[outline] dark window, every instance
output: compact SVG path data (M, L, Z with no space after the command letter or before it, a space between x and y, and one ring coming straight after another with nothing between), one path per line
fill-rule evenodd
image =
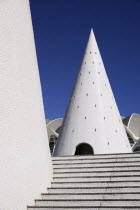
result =
M126 132L129 142L132 148L133 144L134 146L134 141L130 135Z
M54 149L56 144L57 138L55 135L51 135L50 138L49 144L50 150L51 155L53 155Z

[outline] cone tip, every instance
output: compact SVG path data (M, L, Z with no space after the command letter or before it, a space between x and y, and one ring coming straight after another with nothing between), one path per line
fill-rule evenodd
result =
M91 28L91 33L95 33L93 31L93 28Z
M92 27L90 31L90 36L94 37L94 32Z

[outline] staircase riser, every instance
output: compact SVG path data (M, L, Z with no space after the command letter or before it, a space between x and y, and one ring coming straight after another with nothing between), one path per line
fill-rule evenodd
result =
M127 187L129 188L100 188L80 189L81 188L73 189L60 189L54 188L48 189L48 193L53 193L57 194L62 193L74 193L72 194L79 193L102 193L106 194L104 193L140 193L140 188L131 188Z
M52 177L74 177L89 176L87 177L92 176L92 177L95 176L99 176L97 177L104 176L112 176L110 177L117 176L123 176L127 175L128 177L128 175L132 176L139 175L140 177L140 171L132 172L134 171L128 171L130 172L126 171L110 172L106 172L102 171L104 172L90 172L76 173L72 172L74 173L62 173L64 174L58 173L54 173L54 176Z
M98 163L103 164L105 163L120 162L120 163L125 162L129 163L130 162L140 162L140 156L136 158L121 158L115 159L117 158L113 159L85 159L79 160L75 159L71 160L64 160L66 161L61 160L57 161L59 160L54 160L53 163L53 165L64 165L62 164L66 165L68 164L70 165L77 164L81 164L96 163L94 164Z
M122 167L117 167L113 168L115 167L97 168L78 168L62 169L54 169L54 173L58 172L56 173L71 172L87 172L87 171L91 172L93 171L97 172L104 171L102 172L108 171L112 172L113 171L124 171L124 170L129 172L130 171L134 171L132 170L139 171L140 171L140 166L138 167L124 167L126 168Z
M86 188L91 187L89 188L96 187L126 187L131 186L129 187L135 186L139 186L140 188L140 182L115 182L109 183L111 182L99 183L101 182L97 183L96 182L94 183L87 183L89 182L84 183L80 182L82 183L55 183L57 184L53 183L52 182L52 187L55 188L65 188L63 187L67 188L80 187L84 188L82 187Z
M92 182L99 181L97 182L102 181L108 181L106 182L111 181L140 181L140 177L90 177L86 178L84 177L80 178L76 177L77 178L70 177L72 178L56 178L55 177L54 182L80 182L84 181L84 182L88 181L86 182L91 181L91 182L94 181Z
M91 206L100 207L101 205L105 207L108 206L106 207L112 206L117 207L115 206L127 207L131 207L129 206L133 207L138 206L140 207L140 201L82 201L84 200L79 201L75 201L71 200L73 201L36 201L36 206L55 206L59 207L63 206L67 207L68 206L81 206L85 207L89 206L89 207Z
M140 154L138 153L126 153L124 154L111 154L103 155L105 154L101 155L97 155L93 156L92 155L86 156L87 155L83 156L70 156L56 157L52 157L52 160L58 160L56 161L61 160L71 160L75 159L73 160L78 159L76 160L81 159L85 159L83 160L88 159L100 159L115 158L131 158L140 157Z
M127 172L129 171L122 172L124 171L114 172L107 172L101 171L103 172L90 172L76 173L72 172L74 173L66 173L60 174L62 173L54 173L54 177L74 177L89 176L87 177L92 176L90 177L96 176L100 177L101 176L112 176L110 177L117 176L123 176L128 175L132 176L139 175L140 177L140 171L133 172L131 171Z
M103 167L107 167L105 168L110 167L130 167L128 166L132 167L130 166L140 167L140 162L134 162L130 163L109 163L99 164L101 163L97 164L99 163L95 164L96 163L90 164L87 163L83 164L79 164L69 165L65 164L61 165L53 165L53 169L59 169L74 168L86 168L90 167L88 168L92 167L95 168L99 167L97 168Z
M61 194L54 195L56 194L50 195L52 194L45 194L47 195L42 195L42 199L49 199L47 200L52 199L56 200L59 199L57 200L65 199L63 200L68 199L74 199L72 200L81 199L87 199L91 200L98 199L104 199L102 200L109 199L133 199L133 195L131 194L63 194L59 195ZM135 199L140 199L140 194L134 194Z
M108 207L103 207L97 208L99 207L95 208L97 207L84 207L81 206L77 207L28 207L28 210L47 210L45 209L54 210L78 210L76 209L81 210L86 210L84 209L91 210L111 210L109 209L118 210L140 210L139 207L132 207L134 208L130 207L121 208L119 207L114 207L114 206L107 208Z

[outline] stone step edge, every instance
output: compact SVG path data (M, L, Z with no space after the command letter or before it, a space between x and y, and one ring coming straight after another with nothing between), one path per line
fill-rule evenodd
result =
M54 201L58 202L61 201L59 202L63 201L61 202L66 201L74 202L79 201L107 201L105 202L112 201L118 201L118 200L123 202L124 201L140 201L140 199L107 199L101 198L103 199L92 199L94 200L88 199L58 199L60 200L54 199L36 199L35 202L41 202L50 201Z
M134 182L132 183L136 182L140 182L139 180L122 180L118 181L120 180L115 181L109 180L111 181L84 181L78 182L79 185L79 183L83 184L82 183L86 184L87 183L92 183L90 184L95 183L121 183L119 182L124 183L126 182L127 183L130 182L128 183ZM68 184L66 183L70 184L73 184L78 183L74 181L66 182L53 182L52 180L51 184Z
M123 206L124 207L120 206L115 206L117 207L113 206L91 206L93 207L87 206L86 207L80 206L66 206L68 207L64 206L58 206L60 207L56 206L27 206L27 210L28 208L32 209L30 208L36 209L34 208L38 209L36 208L40 209L43 208L41 209L45 208L52 209L50 208L54 209L54 208L58 209L62 208L65 209L69 208L70 209L75 209L73 208L80 209L92 209L90 208L94 209L92 208L98 209L96 208L103 209L103 208L106 209L108 208L109 210L112 209L118 209L122 208L122 210L131 209L140 209L140 206L131 206L133 207L129 206L131 207L125 206L127 207Z
M72 163L53 163L53 166L58 166L63 165L61 166L66 165L77 165L92 164L114 164L129 163L140 163L140 160L136 161L121 161L107 162L86 162Z
M62 174L71 173L69 174L76 173L112 173L116 172L114 173L119 172L117 173L126 172L140 172L140 170L129 170L131 171L127 170L120 170L122 171L116 170L117 171L113 170L111 171L75 171L61 172L52 172L55 174Z
M66 179L64 178L68 179L71 178L69 179L74 178L76 179L81 178L115 178L128 177L134 177L132 178L137 177L139 177L140 179L140 175L119 175L121 176L117 175L112 175L110 176L76 176L70 177L72 176L66 177L58 177L60 176L56 177L53 177L53 179Z
M56 157L52 156L52 161L58 160L56 161L62 160L60 161L64 160L62 161L69 160L77 160L79 157L81 161L82 158L83 159L87 158L86 159L90 158L93 159L97 157L103 157L103 158L100 159L107 159L104 157L108 156L110 156L109 158L112 156L117 156L112 158L114 159L115 157L115 159L119 157L130 158L140 157L140 152L136 152L138 153L121 153L117 154L119 153L109 154L103 154L89 155L89 156L87 155L83 156L85 155L73 156L75 155L71 156L73 155L67 156L58 156ZM129 156L127 155L131 155L131 157ZM98 159L100 158L96 158Z
M74 155L60 156L52 156L52 158L57 158L70 157L76 157L81 156L85 157L96 156L103 156L110 155L108 156L115 155L130 155L128 154L133 155L134 154L135 155L140 154L140 152L137 152L133 153L113 153L109 154L111 153L107 154L101 154L87 155Z
M60 187L58 188L54 187L46 188L49 190L54 189L52 190L65 189L76 189L74 190L79 189L87 189L85 190L90 189L109 189L116 188L114 189L119 188L119 189L126 188L140 188L140 186L120 186L122 187L118 186L109 186L105 187Z
M64 164L66 161L66 163L69 162L73 162L71 163L78 161L83 161L84 160L86 164L86 161L91 161L98 160L102 162L102 160L106 160L104 161L108 162L108 160L113 160L111 161L116 160L124 159L122 160L124 160L128 159L128 162L130 158L131 159L137 159L135 160L140 159L140 154L139 156L133 157L119 157L115 158L117 157L107 158L88 158L84 159L86 158L83 158L79 159L81 158L77 159L79 158L75 159L58 159L52 160L53 165L54 164L58 164L56 163L60 164ZM60 161L64 163L59 163Z
M140 191L139 193L137 192L117 192L119 193L114 192L110 193L110 192L101 193L103 192L99 193L82 193L84 192L80 193L76 193L76 191L74 194L69 192L67 193L41 193L42 196L47 195L45 196L50 195L113 195L111 194L115 195L113 194L118 195L123 195L127 194L125 195L129 194L127 195L132 194L139 194L140 196Z
M56 171L56 169L60 170L65 169L82 169L87 168L85 169L92 168L120 168L124 167L122 168L131 167L140 167L140 165L130 165L122 166L124 165L120 166L122 165L118 166L112 165L114 166L94 166L88 167L90 166L85 167L87 166L81 167L60 167L56 168L58 167L53 167L53 169L55 169Z

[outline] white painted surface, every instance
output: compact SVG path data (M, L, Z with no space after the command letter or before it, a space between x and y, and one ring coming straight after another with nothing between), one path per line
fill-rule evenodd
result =
M133 113L130 118L128 123L127 128L132 132L135 139L138 140L140 137L140 115L135 113Z
M56 132L58 128L60 128L62 124L63 120L63 118L59 118L54 120L53 120L49 122L46 126L48 135L48 139L50 142L50 139L51 135L55 135L57 138L59 135L60 134Z
M46 130L40 83L37 63L35 49L29 5L28 0L0 0L0 210L22 210L26 209L26 205L33 202L35 197L39 196L50 184L52 172L51 167L51 161Z
M77 146L81 143L87 143L91 145L94 150L94 154L117 153L123 153L132 152L128 139L126 135L122 121L114 98L110 85L98 47L92 29L90 35L84 56L77 79L69 104L62 126L62 129L55 148L54 156L59 156L74 155Z

